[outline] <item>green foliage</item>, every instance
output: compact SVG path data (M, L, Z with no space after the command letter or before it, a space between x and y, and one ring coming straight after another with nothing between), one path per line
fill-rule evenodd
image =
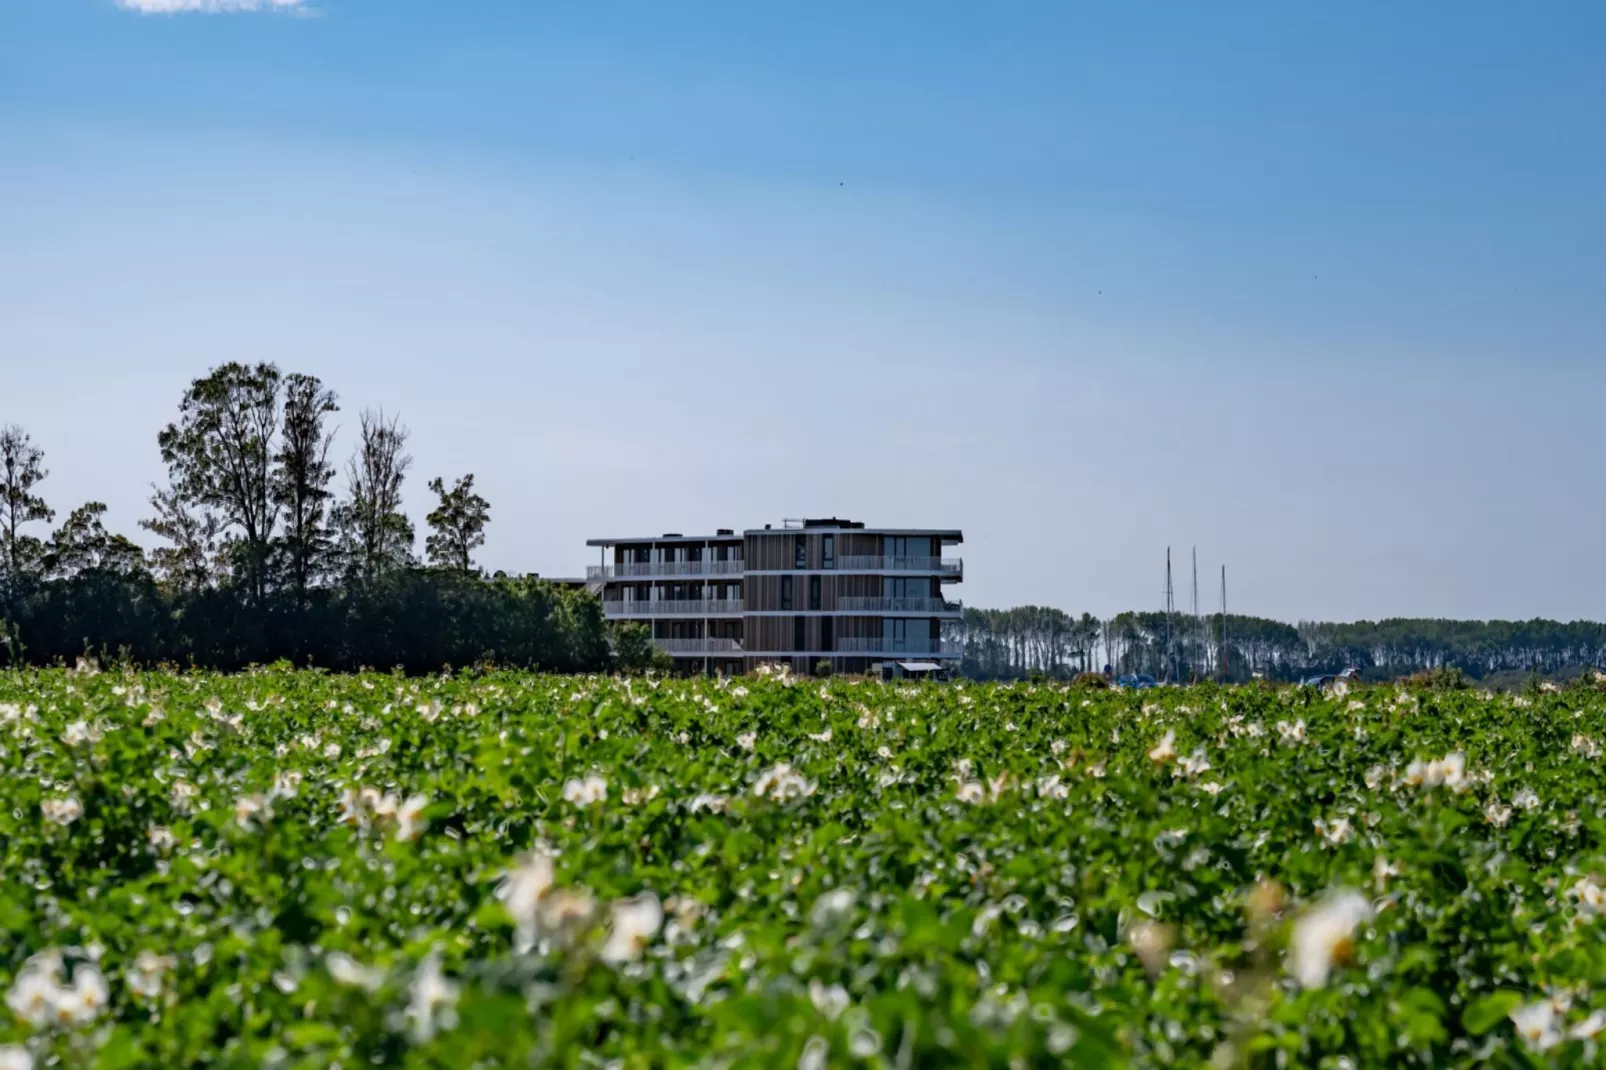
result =
M0 1016L0 1045L26 1045L35 1065L1006 1066L1504 1066L1594 1063L1606 1010L1606 833L1599 779L1606 696L1578 691L1511 698L1461 691L1374 688L1336 698L1292 688L1095 691L1056 684L932 686L787 679L733 681L544 676L498 671L412 677L294 672L282 666L241 675L0 671ZM53 1012L30 1022L30 991Z
M472 553L485 543L485 530L488 525L490 506L486 499L474 492L474 477L471 473L459 479L448 491L439 476L429 483L429 489L439 497L437 507L426 516L432 532L426 540L426 552L432 565L467 572L473 568Z

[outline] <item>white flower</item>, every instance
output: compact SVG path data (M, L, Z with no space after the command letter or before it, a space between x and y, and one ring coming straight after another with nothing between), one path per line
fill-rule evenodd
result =
M240 797L236 801L234 811L236 823L242 828L249 831L256 829L258 820L265 821L273 817L269 799L265 795L255 794Z
M965 780L959 784L956 790L956 796L959 801L973 805L983 803L986 798L986 788L977 780Z
M1058 800L1063 800L1069 796L1069 788L1058 775L1049 775L1039 779L1036 786L1037 792L1040 797Z
M16 976L6 998L7 1005L18 1018L34 1027L43 1026L52 1018L59 985L60 960L43 954L30 960Z
M814 903L810 911L810 922L816 927L825 929L851 914L857 898L852 889L838 888L822 894Z
M1525 787L1517 791L1512 800L1512 805L1518 808L1528 810L1536 808L1541 804L1537 795L1532 789Z
M34 1064L32 1057L26 1048L19 1045L0 1045L0 1070L33 1070Z
M1509 1015L1516 1028L1516 1032L1530 1050L1542 1053L1562 1042L1562 1035L1555 1020L1555 1011L1550 1001L1542 1000L1515 1008Z
M1574 1039L1592 1040L1606 1029L1606 1012L1595 1010L1588 1017L1572 1026L1567 1034Z
M1166 763L1176 758L1175 739L1175 731L1167 731L1158 744L1148 752L1149 759L1157 763Z
M826 728L825 730L819 733L807 733L808 738L817 742L829 742L832 738L832 732L830 728Z
M600 954L603 961L613 966L639 958L649 940L658 932L663 920L663 911L657 896L650 892L645 892L640 895L615 902L612 907L612 922L607 940Z
M1223 785L1217 782L1212 781L1199 784L1199 789L1213 797L1219 794L1223 789Z
M77 746L89 741L91 736L90 728L86 721L78 720L68 725L64 731L62 738L65 743L70 746Z
M1194 777L1210 770L1211 766L1206 757L1204 747L1196 749L1190 757L1181 760L1178 764L1178 768L1185 776Z
M54 1019L59 1026L67 1026L87 1023L95 1019L105 1008L109 1000L109 990L104 977L98 968L90 963L82 963L74 969L70 986L58 988L54 995L52 1010Z
M1606 910L1606 892L1592 875L1586 875L1578 880L1569 893L1578 899L1580 908L1591 913L1600 913Z
M161 995L163 974L176 966L176 960L170 956L160 955L148 950L142 950L138 954L132 967L125 972L125 985L132 993L142 998L153 999Z
M1600 747L1592 738L1581 733L1575 733L1571 742L1571 748L1573 752L1589 759L1597 758L1600 754Z
M83 814L82 804L74 797L45 799L41 803L41 810L45 819L64 826L69 825L81 818Z
M601 776L589 775L582 779L570 779L565 782L563 789L563 798L574 805L585 807L604 802L607 796L607 783Z
M338 823L357 825L363 822L362 800L358 792L348 788L343 791L339 804L340 810L337 819Z
M1512 815L1511 807L1502 805L1496 800L1491 800L1486 806L1484 810L1485 817L1488 822L1498 828L1503 827L1508 823Z
M1296 743L1303 742L1306 737L1306 726L1304 721L1301 719L1291 724L1285 721L1277 721L1276 728L1282 741L1286 743Z
M430 802L426 796L419 794L410 797L399 805L396 812L396 837L399 842L410 842L416 840L428 823L421 815Z
M439 1030L453 1028L456 1023L455 1005L457 1000L457 986L446 980L441 970L439 954L432 952L420 965L414 977L410 990L410 1000L405 1014L410 1023L410 1032L416 1043L428 1042Z
M739 734L735 739L739 747L745 751L752 752L756 746L756 732L747 732Z
M176 845L176 838L169 828L162 826L152 826L148 831L147 835L149 843L152 849L159 852L165 852L171 850Z
M1376 791L1381 786L1385 771L1383 767L1379 765L1374 765L1367 770L1364 776L1364 781L1368 790Z
M723 796L707 793L700 793L688 801L686 805L687 810L694 813L706 810L713 813L722 813L727 809L728 800Z
M811 796L815 790L815 785L794 771L789 764L783 762L762 773L753 786L753 795L762 798L770 798L784 803Z
M344 952L334 951L327 954L325 958L325 965L329 973L337 982L348 986L362 988L371 992L377 990L383 983L386 971L377 967L366 967Z
M1354 832L1352 825L1347 818L1340 816L1327 821L1317 819L1314 823L1316 831L1329 845L1336 846L1344 843L1353 838Z
M495 893L513 920L518 931L517 939L520 947L526 950L533 945L539 932L541 902L553 888L555 883L555 868L551 856L543 851L536 851L527 856L519 866L506 874Z
M1457 752L1445 756L1438 764L1440 782L1451 791L1460 792L1467 790L1470 784L1466 776L1465 758L1461 753Z
M810 1000L818 1011L830 1020L836 1020L850 1004L850 997L845 988L839 984L825 986L817 979L811 979L809 986Z
M1372 909L1366 898L1354 891L1343 890L1329 894L1322 902L1306 912L1294 926L1290 948L1290 969L1303 988L1319 988L1325 985L1334 965L1348 963L1353 955L1354 934L1358 926L1372 917Z
M1378 855L1374 861L1373 872L1374 880L1380 893L1385 890L1388 880L1400 875L1402 871L1398 864L1391 863L1382 855Z

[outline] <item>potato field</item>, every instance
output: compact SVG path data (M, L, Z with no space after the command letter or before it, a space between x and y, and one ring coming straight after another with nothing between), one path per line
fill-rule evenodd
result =
M270 670L230 676L83 669L0 674L0 1067L681 1067L1548 1066L1594 1062L1606 1037L1606 800L1602 787L1606 692L1587 687L1515 697L1378 686L1334 696L1296 688L1092 690L1054 684L916 686L778 677L726 681L485 673L420 678Z

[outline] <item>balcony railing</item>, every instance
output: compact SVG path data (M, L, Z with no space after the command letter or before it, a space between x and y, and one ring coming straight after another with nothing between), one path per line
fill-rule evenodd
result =
M661 616L707 616L740 614L743 610L743 599L664 599L655 601L649 600L612 600L604 602L605 615L611 618L645 618Z
M837 571L890 571L936 573L956 576L962 574L963 566L962 559L920 556L866 555L846 555L838 558Z
M587 566L587 580L669 576L719 576L740 575L743 570L743 560L710 560L675 562L629 562L610 565Z
M856 638L838 637L834 644L836 653L907 654L963 654L963 646L960 642L912 638L908 639L897 639L886 637Z
M741 641L727 638L687 638L685 639L653 639L654 645L671 655L742 654Z
M895 612L946 614L957 614L963 612L962 602L928 597L843 597L837 599L837 610L843 612L864 612L868 613Z

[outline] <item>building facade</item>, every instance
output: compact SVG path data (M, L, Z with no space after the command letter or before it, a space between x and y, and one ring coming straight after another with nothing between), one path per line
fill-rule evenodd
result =
M960 619L962 604L945 598L945 588L964 579L962 559L944 556L945 549L963 542L956 529L878 529L834 518L788 521L777 527L691 536L673 533L654 537L587 540L600 550L601 561L588 569L587 584L601 595L608 618L649 624L654 641L685 669L724 673L750 671L762 664L786 663L797 673L807 673L824 660L838 673L866 673L897 664L915 670L957 662L961 651L943 637L943 623Z

